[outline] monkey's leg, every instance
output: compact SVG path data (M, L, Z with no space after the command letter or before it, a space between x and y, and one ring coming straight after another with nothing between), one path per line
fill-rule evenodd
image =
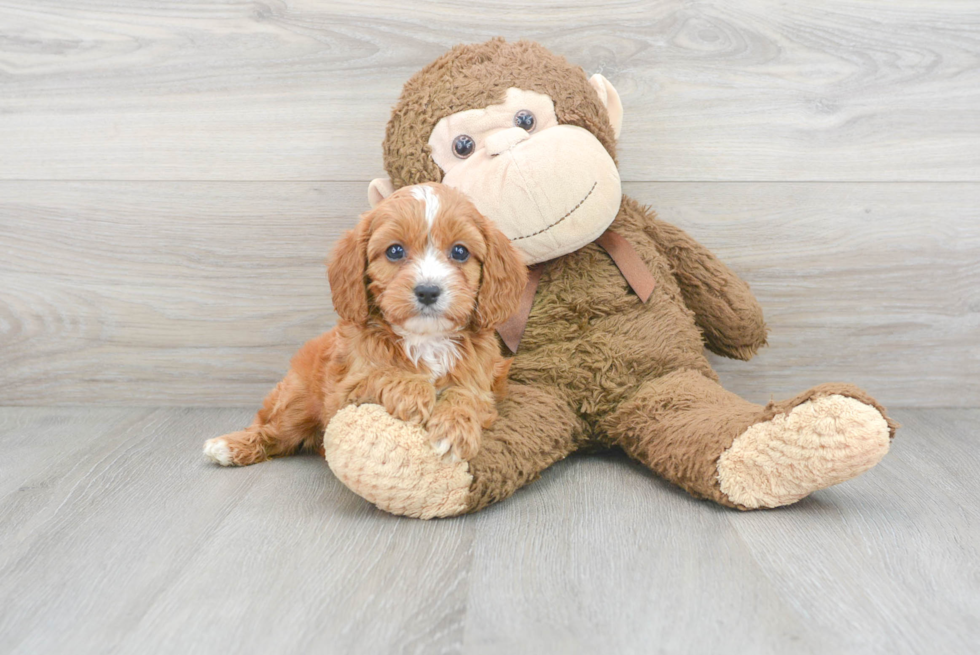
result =
M582 430L580 421L567 405L551 393L534 387L511 384L506 398L498 404L499 417L491 428L483 431L477 455L468 462L436 454L424 429L395 420L378 405L349 406L337 413L327 427L324 442L327 461L338 478L351 490L388 512L419 518L445 517L471 512L508 497L519 488L537 479L542 470L576 450Z
M727 506L748 509L786 505L798 501L810 493L855 477L875 465L886 453L896 425L888 419L881 407L861 390L851 385L831 384L818 386L792 399L764 407L747 402L697 372L685 370L646 382L603 423L607 433L631 456L695 496L710 499Z

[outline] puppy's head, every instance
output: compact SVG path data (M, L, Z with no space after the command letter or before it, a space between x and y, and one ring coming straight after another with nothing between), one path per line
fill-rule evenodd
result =
M371 315L377 313L387 323L409 334L431 334L468 328L487 329L500 324L516 311L526 280L526 267L519 252L459 191L435 182L400 189L360 218L359 224L338 242L329 265L329 277L335 308L343 319L365 325Z

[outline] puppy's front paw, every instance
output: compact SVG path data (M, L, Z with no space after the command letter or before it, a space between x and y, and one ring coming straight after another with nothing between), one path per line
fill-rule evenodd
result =
M468 412L452 411L441 411L434 414L428 421L427 428L433 447L439 455L443 455L451 449L453 456L463 460L470 460L477 454L480 444L480 438L482 433L479 420Z
M390 415L404 422L423 425L430 419L436 400L436 394L433 385L424 380L411 379L399 382L383 390L381 399L381 403Z

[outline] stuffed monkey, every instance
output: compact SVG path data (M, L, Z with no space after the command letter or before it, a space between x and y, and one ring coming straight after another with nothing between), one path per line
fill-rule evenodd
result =
M755 405L724 389L705 357L704 347L726 357L748 360L767 342L762 313L747 284L689 236L622 193L615 152L624 111L616 90L601 74L592 77L534 42L494 40L482 44L457 46L417 73L406 84L387 127L383 150L388 179L374 180L368 194L373 204L401 186L437 180L464 191L524 254L531 274L522 312L501 329L502 342L516 354L509 377L509 396L499 406L499 420L484 434L481 449L468 463L435 454L419 428L400 423L374 405L345 408L327 426L324 445L329 466L348 487L388 512L426 518L471 512L511 495L553 463L582 448L615 447L693 495L741 510L782 506L868 470L886 454L896 426L871 396L849 384L823 384L782 402Z

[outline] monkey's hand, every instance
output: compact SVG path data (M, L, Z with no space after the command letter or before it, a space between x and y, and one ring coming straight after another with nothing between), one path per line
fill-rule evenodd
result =
M708 349L717 354L734 359L749 360L766 342L767 330L761 308L746 282L742 280L711 252L677 227L659 220L650 211L645 222L645 231L657 244L658 248L669 260L687 306L695 313L697 325L701 328Z

